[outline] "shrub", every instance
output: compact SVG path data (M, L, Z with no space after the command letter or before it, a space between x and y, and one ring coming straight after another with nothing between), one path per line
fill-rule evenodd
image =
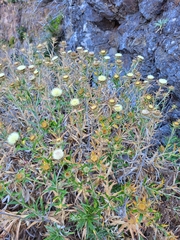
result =
M34 235L36 239L40 234L46 239L71 239L71 235L76 239L123 239L127 237L134 239L146 239L154 233L155 239L177 239L175 229L170 226L165 219L168 214L175 219L178 215L177 202L179 198L179 193L177 179L179 149L174 140L174 134L179 125L179 119L172 124L172 133L166 146L154 145L154 136L159 125L163 120L163 112L169 95L173 88L168 86L165 80L158 80L149 74L143 81L139 69L144 57L138 56L133 60L129 71L123 74L123 63L121 54L116 54L113 63L103 49L96 58L94 53L78 47L76 52L66 51L66 42L62 41L59 56L55 56L51 53L48 58L43 56L46 48L44 43L37 46L30 44L28 49L22 49L19 57L3 58L1 65L1 90L0 100L3 111L0 119L1 135L0 201L2 217L0 223L2 230L0 237L10 234L18 239ZM151 94L147 91L151 84L158 84L158 91ZM17 134L11 142L7 140L11 133ZM162 201L170 210L164 211L161 206ZM5 57L8 51L4 48Z

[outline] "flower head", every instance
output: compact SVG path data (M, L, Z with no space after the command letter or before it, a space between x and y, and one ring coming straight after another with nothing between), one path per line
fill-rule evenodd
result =
M143 61L144 59L144 57L140 55L138 55L137 58L139 61Z
M123 108L121 104L115 104L113 108L115 112L116 111L117 112L121 112Z
M149 115L151 113L146 109L144 109L140 112L144 115Z
M64 157L64 153L62 149L59 148L59 149L54 150L52 155L53 157L53 159L58 160L59 160Z
M18 132L14 132L12 133L8 136L7 141L10 145L14 145L19 139L20 137Z
M147 78L149 80L153 80L154 78L154 76L152 75L148 75Z
M116 53L115 56L115 58L121 58L122 56L122 54L120 53Z
M53 61L57 61L58 60L58 56L54 56L51 60Z
M167 85L167 80L162 78L160 78L159 81L160 84L163 85Z
M58 97L62 95L62 89L58 88L53 88L51 91L51 95L55 97Z
M105 57L104 55L104 60L108 62L110 60L110 56L106 55Z
M4 73L0 73L0 79L2 79L6 76L5 75Z
M101 74L98 78L99 82L105 82L107 80L106 76L102 75Z
M73 98L75 99L71 99L70 104L70 105L74 107L79 105L80 103L79 99L77 98Z
M21 65L17 67L17 70L20 72L24 72L26 68L26 66L25 65Z

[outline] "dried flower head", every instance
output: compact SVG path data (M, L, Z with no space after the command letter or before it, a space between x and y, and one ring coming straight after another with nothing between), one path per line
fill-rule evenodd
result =
M18 132L14 132L12 133L8 136L7 141L10 145L14 145L19 139L20 137Z
M69 79L69 75L64 75L63 78L64 81L67 81Z
M17 181L21 182L22 181L25 179L25 173L23 171L19 171L21 172L17 173L15 177Z
M45 161L43 161L41 167L41 168L43 171L47 171L51 169L51 167L50 163L49 163Z
M118 80L119 79L119 75L118 74L114 74L114 76L113 76L115 80Z
M28 68L30 71L33 71L35 67L34 65L29 65Z
M111 106L115 105L115 99L109 99L109 103Z
M94 52L89 52L89 57L94 57Z
M95 104L94 104L90 107L92 111L96 109L97 109L97 105Z
M180 126L180 123L178 121L174 121L172 124L174 128L176 128Z
M101 50L100 53L100 55L105 56L106 54L106 50Z
M67 170L64 174L65 178L70 178L71 177L71 173L68 171Z
M75 99L71 99L70 104L70 105L74 107L79 105L80 103L79 99L77 98L73 98Z
M152 95L148 94L147 93L146 98L147 100L151 100L152 99Z
M51 95L54 97L58 97L62 95L62 89L58 88L53 88L51 91Z
M41 127L44 129L48 128L49 125L47 121L45 120L41 123Z
M60 148L55 150L54 150L52 155L53 159L58 160L62 159L64 157L64 153L62 149Z
M39 72L36 68L34 72L33 71L34 75L38 75Z

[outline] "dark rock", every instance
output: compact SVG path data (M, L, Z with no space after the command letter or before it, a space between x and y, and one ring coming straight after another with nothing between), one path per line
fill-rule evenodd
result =
M164 0L156 0L152 1L146 0L142 0L139 4L139 10L144 17L148 20L152 19L155 16L159 15L161 13L162 9L162 4L166 1Z

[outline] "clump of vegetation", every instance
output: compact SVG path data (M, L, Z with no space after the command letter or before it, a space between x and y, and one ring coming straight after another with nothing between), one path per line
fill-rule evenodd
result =
M22 25L23 26L19 26L17 29L18 37L21 42L22 43L26 37L27 28L26 27Z
M63 15L59 15L54 18L49 20L47 26L46 24L46 29L50 32L52 37L58 37L58 36L60 32L60 27L62 23L63 17Z
M156 34L158 32L162 33L163 29L166 25L168 21L168 19L162 19L158 20L155 24L156 29L157 27Z
M139 69L144 58L140 55L134 59L128 72L123 74L123 62L121 53L114 54L115 60L112 64L104 49L96 58L94 53L78 47L76 52L66 51L66 42L62 41L59 56L49 53L49 57L44 57L47 44L40 44L36 46L30 44L28 49L21 49L19 57L15 55L8 58L7 49L3 46L4 56L0 64L0 77L1 91L0 96L1 108L0 125L1 131L0 190L0 237L12 239L88 239L161 239L172 240L178 239L178 221L179 210L178 205L180 197L178 185L178 164L179 148L174 141L174 134L180 125L179 119L172 123L172 134L166 146L161 146L154 145L154 137L159 124L163 119L162 113L169 95L173 88L167 85L167 79L155 79L152 75L148 75L143 81ZM150 95L147 91L153 80L159 86L157 91Z

